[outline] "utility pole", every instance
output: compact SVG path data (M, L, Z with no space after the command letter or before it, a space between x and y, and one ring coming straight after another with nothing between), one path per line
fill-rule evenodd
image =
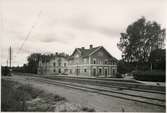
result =
M11 66L12 54L12 50L10 45L9 52L9 66L11 70Z
M7 68L8 66L8 59L7 62L6 61L7 64Z

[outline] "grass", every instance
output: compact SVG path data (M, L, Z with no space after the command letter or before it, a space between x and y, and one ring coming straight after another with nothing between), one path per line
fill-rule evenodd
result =
M4 111L25 111L26 109L25 100L28 99L29 99L30 95L26 94L23 90L19 89L16 89L19 87L17 83L16 82L12 82L7 80L2 80L1 95L1 110Z
M2 79L1 90L1 111L9 111L7 112L12 111L46 111L49 109L42 109L38 106L39 107L35 106L37 108L33 110L28 109L30 108L30 105L27 104L28 101L31 101L39 97L41 96L39 95L43 95L43 91L32 88L30 85L26 85L20 84L16 82L8 80L6 80Z
M38 111L38 112L55 111L55 108L59 108L59 106L64 106L62 110L61 108L61 111L78 111L91 112L95 111L93 108L85 107L82 106L78 107L80 105L77 105L69 103L67 99L58 95L46 93L45 92L38 89L33 88L31 85L25 85L9 80L2 79L1 90L1 111L6 112L6 111L10 112L14 111L21 112L27 111L31 112ZM57 103L61 103L62 104L57 104ZM70 104L67 104L68 103Z

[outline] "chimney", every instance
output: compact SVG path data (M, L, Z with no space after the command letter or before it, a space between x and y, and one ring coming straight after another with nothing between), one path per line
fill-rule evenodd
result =
M90 46L90 49L94 48L93 47L92 43Z
M86 48L83 47L80 49L84 50Z

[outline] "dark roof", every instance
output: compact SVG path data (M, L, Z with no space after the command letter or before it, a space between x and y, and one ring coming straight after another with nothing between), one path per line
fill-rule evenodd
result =
M95 47L90 49L76 48L81 52L81 56L83 57L87 57L88 56L97 49L101 47L102 46L97 46L99 47Z
M76 48L73 53L69 58L69 60L70 60L74 59L73 55L75 52L75 51L79 50L77 51L81 52L81 57L87 57L97 50L97 49L104 48L107 53L114 59L112 60L119 61L114 57L102 46L97 46L99 47L89 48L91 49L80 48Z
M81 57L88 57L92 52L101 47L102 46L97 46L99 47L95 47L90 49L87 49L83 48L85 49L81 48L76 48L73 53L68 59L71 60L73 59L73 55L75 52L75 51L79 50L77 51L81 52Z

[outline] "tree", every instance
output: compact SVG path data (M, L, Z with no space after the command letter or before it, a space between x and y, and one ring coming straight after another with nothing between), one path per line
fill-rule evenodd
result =
M152 51L149 58L149 62L150 62L152 70L153 69L158 69L165 70L166 66L166 49L155 49L157 50Z
M128 73L132 72L135 68L133 65L135 64L133 63L128 63L122 60L119 60L117 67L117 71L122 74Z
M39 53L34 53L29 56L28 57L27 61L28 59L28 66L27 66L29 74L30 73L35 73L36 75L39 61L41 58L41 54Z
M121 33L121 37L119 43L117 44L118 48L122 51L122 57L124 61L129 62L135 62L144 63L148 62L151 51L156 50L154 49L162 48L162 44L163 45L166 33L166 30L161 28L161 26L155 22L147 21L146 20L144 17L142 17L135 22L128 26L125 33Z

